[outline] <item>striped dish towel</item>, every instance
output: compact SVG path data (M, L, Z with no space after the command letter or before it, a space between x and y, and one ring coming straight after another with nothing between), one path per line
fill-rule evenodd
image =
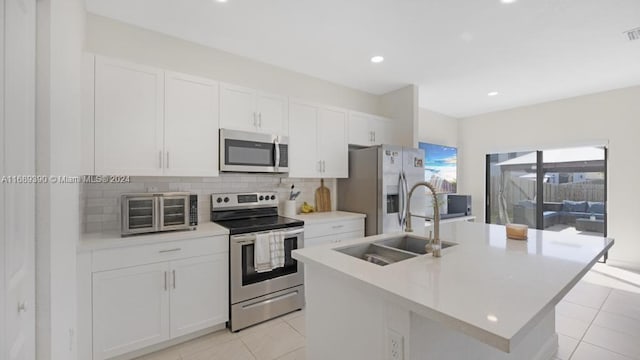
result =
M271 261L271 267L274 268L283 267L285 262L284 241L285 237L283 231L274 231L270 233L270 239Z

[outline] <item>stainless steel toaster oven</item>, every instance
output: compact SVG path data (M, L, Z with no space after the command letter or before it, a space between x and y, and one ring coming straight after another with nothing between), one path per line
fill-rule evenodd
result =
M185 192L167 192L165 193L143 193L123 194L121 197L121 232L122 236L144 233L177 230L195 229L197 225L197 195L192 194Z

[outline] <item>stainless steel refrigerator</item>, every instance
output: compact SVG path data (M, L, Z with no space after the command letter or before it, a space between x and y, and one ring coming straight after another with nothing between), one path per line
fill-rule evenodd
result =
M416 183L424 180L424 150L388 145L382 145L356 150L350 150L349 155L349 179L338 179L337 192L338 210L355 212L366 214L365 225L365 236L395 232L403 230L407 215L405 210L408 193L412 186ZM411 200L411 213L419 215L425 215L427 189L421 187L416 190ZM412 217L412 225L416 233L425 234L418 229L424 229L424 218Z

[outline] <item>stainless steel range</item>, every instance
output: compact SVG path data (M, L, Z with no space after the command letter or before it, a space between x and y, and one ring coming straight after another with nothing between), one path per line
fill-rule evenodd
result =
M211 220L230 230L230 316L229 327L234 332L247 327L304 307L303 266L291 257L291 251L304 247L304 221L278 216L277 210L278 200L276 192L262 192L258 193L241 193L211 194ZM254 264L254 246L257 235L280 230L284 233L284 266L261 272L256 271Z

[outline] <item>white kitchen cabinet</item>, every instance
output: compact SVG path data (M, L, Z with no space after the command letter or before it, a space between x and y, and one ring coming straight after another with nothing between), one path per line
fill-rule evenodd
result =
M392 122L384 118L369 114L361 113L353 111L349 113L348 128L348 143L353 145L364 146L368 146L384 144L394 144L394 130Z
M163 175L182 176L218 176L218 131L219 127L218 112L218 83L212 80L171 72L165 72L165 81L164 162Z
M86 79L92 76L90 65L85 65L85 78L83 121L83 137L88 138L88 132L93 130L95 174L197 176L218 176L218 152L219 106L218 83L211 80L148 67L103 57L96 55L93 82ZM83 170L93 172L87 169L90 162L83 158ZM89 118L93 109L93 125Z
M147 175L162 175L164 79L163 70L98 56L95 61L95 170L96 174Z
M221 84L220 91L220 127L224 128L273 134L284 135L288 135L288 102L286 97L229 84Z
M305 222L305 247L309 247L317 245L340 242L346 240L360 238L364 237L364 218L352 219L339 219L317 223L310 222L310 223Z
M170 339L169 314L169 264L164 262L102 272L93 274L93 350L94 360L105 359L135 350Z
M307 178L305 177L343 178L348 176L348 147L346 135L346 127L347 111L340 109L317 105L295 100L290 102L289 155L290 167L289 176Z
M327 178L344 178L348 177L348 149L346 129L347 112L341 109L325 107L321 107L319 113L317 131L317 158L322 160L321 176Z
M91 292L91 311L93 360L101 360L124 354L199 331L224 324L228 319L229 270L228 265L228 237L224 235L143 245L92 251L90 267L92 271Z
M171 329L170 333L172 338L184 335L222 323L228 320L228 253L202 256L171 262Z

